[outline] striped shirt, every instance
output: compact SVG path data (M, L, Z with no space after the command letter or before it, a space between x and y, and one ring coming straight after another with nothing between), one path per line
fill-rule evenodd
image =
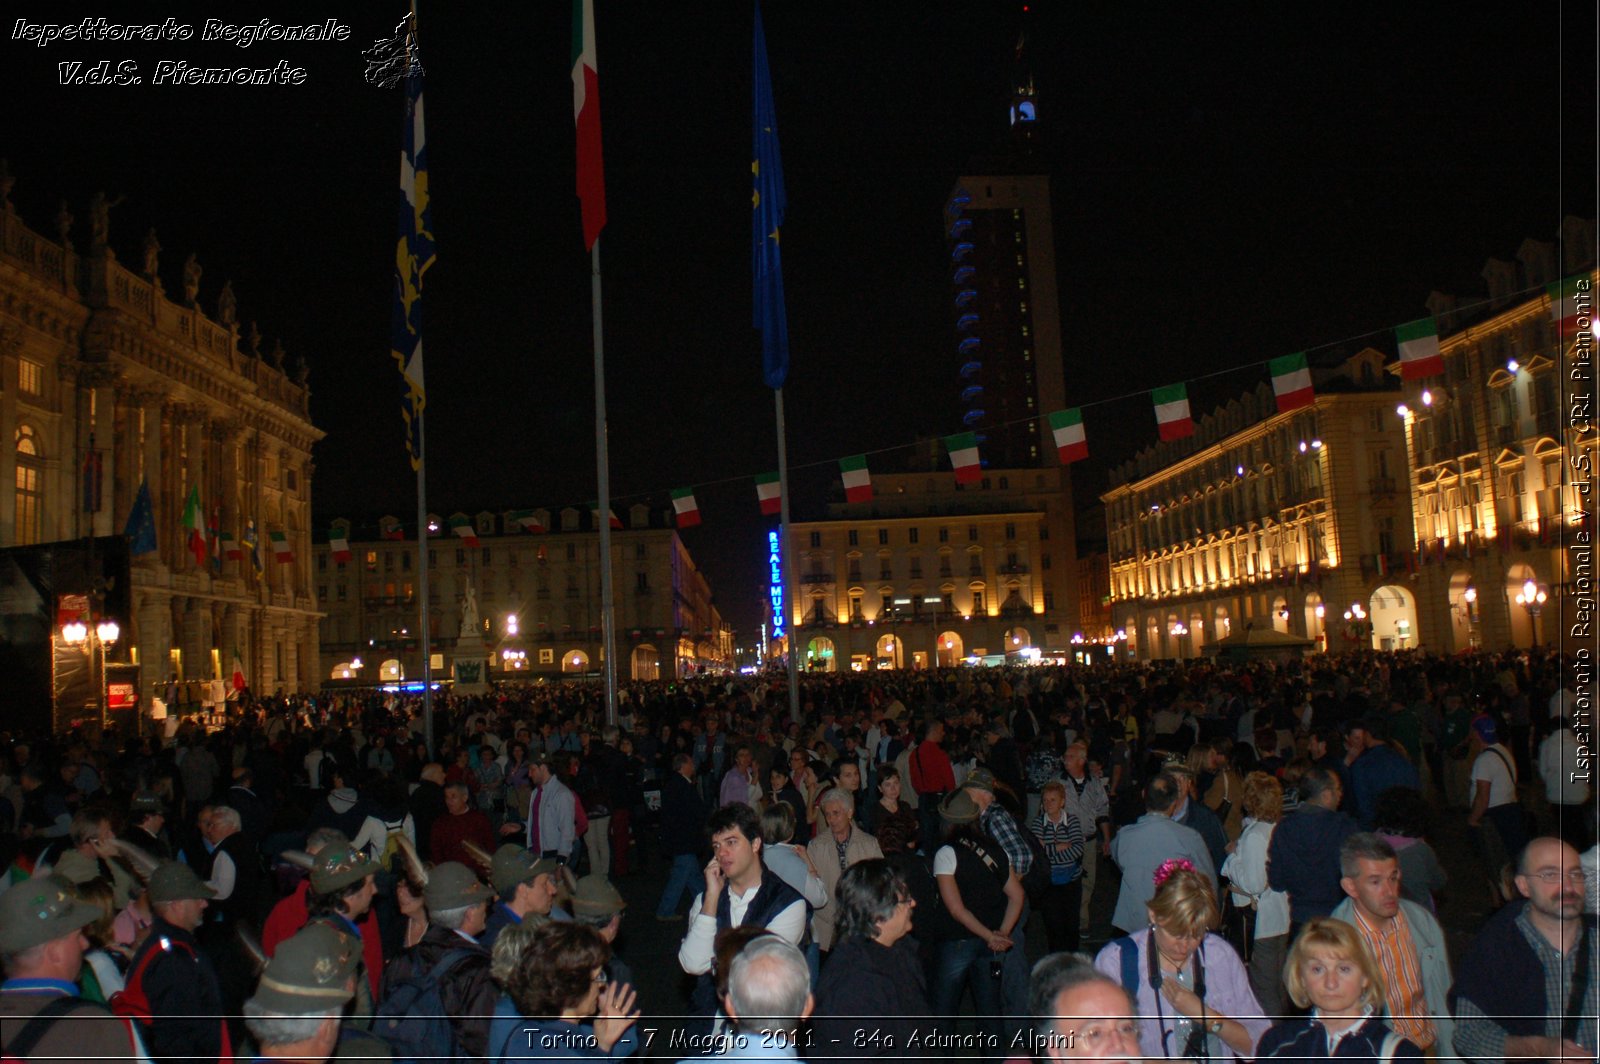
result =
M1377 928L1368 922L1358 904L1352 907L1357 927L1380 965L1384 975L1389 1026L1424 1050L1437 1042L1437 1034L1425 1001L1420 963L1404 910L1398 910L1395 917Z

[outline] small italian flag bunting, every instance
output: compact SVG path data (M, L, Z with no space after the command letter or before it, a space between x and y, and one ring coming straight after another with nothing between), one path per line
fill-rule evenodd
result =
M1313 405L1315 396L1306 357L1303 352L1271 360L1269 367L1278 410L1281 413Z
M840 465L847 501L853 503L870 501L873 497L871 478L865 455L858 455L840 459Z
M1593 326L1593 283L1588 275L1578 275L1549 285L1547 289L1550 301L1551 315L1559 336L1566 337Z
M756 488L760 505L762 515L778 515L781 511L781 504L779 474L775 472L758 475L756 479Z
M458 515L450 518L448 523L451 533L463 540L467 546L476 548L480 545L475 528L471 520L467 517Z
M231 668L231 686L234 691L243 691L247 685L243 662L239 650L235 647L232 653Z
M948 451L957 483L973 483L981 478L981 466L976 435L968 431L945 437L944 441Z
M348 563L352 558L352 553L346 532L341 528L333 528L329 534L329 544L333 559L336 564L342 565Z
M614 512L608 509L609 525L612 530L623 530L623 524ZM599 508L597 502L591 502L590 507L591 514L595 528L598 530L601 517Z
M1194 430L1185 384L1178 383L1153 390L1151 394L1155 410L1159 437L1163 441L1178 440L1192 435Z
M241 561L244 556L243 551L232 532L224 529L220 534L220 540L224 557L231 561Z
M699 525L701 521L698 505L691 488L674 489L671 493L672 502L676 516L677 527L681 529Z
M280 563L291 563L294 559L294 555L285 532L279 531L273 531L268 534L275 560Z
M1444 373L1444 364L1439 344L1436 321L1432 316L1398 326L1395 331L1400 358L1401 377L1405 380L1414 380Z
M543 533L547 531L546 527L539 519L534 510L519 510L511 512L509 516L512 523L523 530L530 533Z
M1089 454L1083 422L1081 408L1072 408L1051 413L1048 418L1061 463L1067 464L1087 458Z
M207 548L204 529L204 519L197 485L192 487L184 509L182 524L187 532L187 547L194 557L197 566L205 567L207 557Z

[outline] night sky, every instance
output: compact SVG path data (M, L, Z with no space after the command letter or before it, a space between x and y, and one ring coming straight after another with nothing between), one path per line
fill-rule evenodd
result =
M1391 326L1423 315L1429 290L1481 294L1484 259L1513 257L1524 237L1553 240L1563 213L1595 216L1594 5L1347 4L1260 10L1228 5L1073 5L1035 2L1028 47L1040 100L1040 166L1053 176L1069 402L1086 404L1303 349L1341 343L1392 350ZM146 228L158 229L167 292L180 293L183 258L198 251L205 308L231 277L242 318L310 362L314 421L329 433L315 453L315 522L415 512L415 483L402 451L398 375L388 353L402 94L366 84L360 52L400 20L401 4L67 4L26 0L7 7L12 20L179 20L197 29L188 42L26 44L6 22L0 86L8 105L0 146L19 182L11 198L34 228L52 234L58 199L69 199L81 250L94 190L127 197L112 213L112 248L136 269ZM790 206L783 237L794 362L786 400L794 465L796 516L819 516L838 456L895 447L961 427L941 207L956 177L1003 138L1021 4L974 1L861 4L770 0L764 12ZM762 386L749 283L751 7L596 1L609 223L602 238L613 488L617 509L698 484L704 526L684 534L729 618L749 635L759 614L764 547L751 476L775 467L771 393ZM421 23L437 263L425 287L430 510L584 506L594 495L589 276L575 201L569 5L425 3ZM353 29L346 43L202 43L198 35L213 16L305 23L338 17ZM1089 409L1086 428L1097 464L1154 438L1148 402L1142 397ZM201 66L304 67L302 86L153 86L160 59ZM136 59L144 85L57 86L57 62ZM1196 414L1265 378L1256 366L1190 387ZM1104 488L1103 463L1079 469L1080 497Z

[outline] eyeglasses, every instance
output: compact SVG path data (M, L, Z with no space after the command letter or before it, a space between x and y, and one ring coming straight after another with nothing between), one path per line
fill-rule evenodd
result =
M609 977L605 970L601 968L592 979L592 984L600 986L606 986L609 982Z
M1137 1044L1137 1025L1132 1019L1121 1019L1112 1022L1098 1023L1079 1028L1077 1032L1077 1040L1091 1050L1090 1057L1098 1055L1097 1051L1107 1046L1114 1035L1126 1043Z
M1554 869L1546 869L1537 872L1529 873L1529 877L1536 879L1548 885L1553 885L1564 879L1571 884L1583 885L1587 880L1586 872L1581 869L1570 870L1564 873Z

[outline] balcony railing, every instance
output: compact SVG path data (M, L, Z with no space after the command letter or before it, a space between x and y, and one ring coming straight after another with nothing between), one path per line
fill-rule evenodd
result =
M1008 563L998 566L997 570L1000 574L1007 575L1015 575L1026 574L1030 572L1030 566L1026 563L1016 562L1018 563Z
M1378 476L1369 479L1369 492L1374 495L1393 495L1396 491L1396 480L1392 477Z
M819 585L830 584L834 582L834 576L830 571L814 570L801 575L802 583L809 585Z

